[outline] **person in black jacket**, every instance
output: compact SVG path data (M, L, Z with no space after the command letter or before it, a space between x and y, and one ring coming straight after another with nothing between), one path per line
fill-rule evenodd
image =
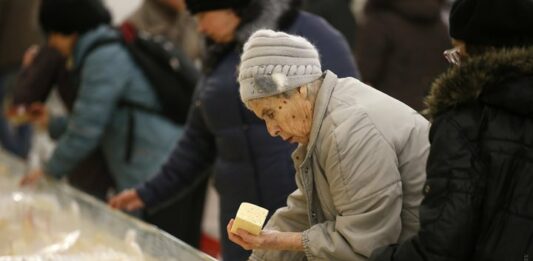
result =
M430 134L431 148L427 166L427 182L424 188L425 198L420 208L421 228L417 235L401 244L375 250L370 260L376 261L387 260L411 261L426 260L436 261L443 260L527 260L533 253L533 25L533 0L458 0L452 7L450 19L450 34L454 39L455 50L448 53L452 62L458 64L434 82L431 93L427 100L427 113L433 122Z

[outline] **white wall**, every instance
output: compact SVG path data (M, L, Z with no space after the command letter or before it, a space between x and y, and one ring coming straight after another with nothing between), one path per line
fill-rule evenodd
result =
M107 6L111 11L113 16L113 24L117 24L121 22L132 12L141 4L142 0L104 0Z

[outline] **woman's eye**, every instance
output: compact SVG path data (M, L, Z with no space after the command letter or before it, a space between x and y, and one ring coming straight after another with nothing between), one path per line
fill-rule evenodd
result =
M273 119L274 117L274 113L273 112L269 112L267 115L267 116L269 119Z

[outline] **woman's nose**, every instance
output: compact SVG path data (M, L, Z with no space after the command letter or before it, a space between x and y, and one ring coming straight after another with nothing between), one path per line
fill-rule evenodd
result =
M195 15L196 27L197 32L202 33L204 33L204 17L202 13Z
M280 133L280 129L276 125L271 123L267 123L267 129L270 135L274 137L278 136Z
M204 30L202 24L199 22L197 22L197 24L196 29L198 33L204 33Z

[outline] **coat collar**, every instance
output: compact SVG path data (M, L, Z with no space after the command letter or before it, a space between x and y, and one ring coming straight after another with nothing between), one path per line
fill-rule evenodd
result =
M314 105L313 120L309 139L309 143L306 145L299 145L295 152L293 158L294 160L296 156L301 157L300 161L298 157L296 162L306 162L310 156L316 145L317 138L323 123L330 100L338 79L337 75L330 71L326 71L324 79L321 85L316 98Z
M92 44L103 39L112 39L114 38L119 39L118 32L114 29L107 25L101 25L96 28L81 35L80 36L74 48L73 55L74 61L76 66L78 66L81 59L85 54L88 50Z
M520 93L533 93L533 84L521 84L517 85L516 81L525 77L533 77L533 47L528 48L523 48L501 49L468 59L462 65L451 68L448 71L437 78L432 85L430 94L425 101L427 108L423 113L433 120L438 115L459 105L480 100L480 96L488 97L482 102L492 103L510 109L519 105L522 109L524 104L532 104L533 101L529 95L518 95L521 97L514 97L513 104L509 104L510 100L500 98L498 102L494 93L498 92L500 97L504 95L514 96L508 92L514 92L518 89L521 89Z

